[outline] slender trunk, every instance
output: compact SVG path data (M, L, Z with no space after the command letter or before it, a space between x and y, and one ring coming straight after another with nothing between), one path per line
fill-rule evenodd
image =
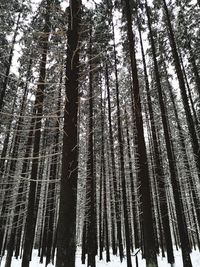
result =
M59 137L60 133L59 132L59 128L61 112L61 92L63 71L61 69L60 78L60 85L58 97L57 112L56 129L55 133L54 142L55 145L53 153L56 155L52 157L52 158L49 177L50 182L48 196L48 200L49 200L48 204L49 210L48 209L47 214L49 217L49 223L47 237L47 242L46 261L45 266L46 266L50 263L52 250L53 242L53 233L55 229L54 228L55 208L55 199L56 181L52 181L59 177L57 173L58 171L59 158L57 154L58 154L59 150Z
M44 33L41 37L42 57L40 64L40 69L38 85L36 94L36 98L34 106L35 112L32 116L36 116L35 132L33 148L33 156L31 174L31 179L28 198L28 203L27 212L25 233L24 238L24 248L22 262L22 267L28 267L32 251L32 246L34 238L35 230L36 219L37 215L36 216L37 211L35 206L36 196L36 187L37 183L36 182L38 174L38 166L39 162L38 159L40 151L41 127L41 123L43 111L44 92L45 86L46 70L46 66L48 49L48 45L50 30L50 0L47 1L45 20Z
M102 165L103 163L101 158L101 165L100 169L101 167L100 174L100 188L99 193L100 191L99 200L99 259L102 260L103 258L103 241L102 224L102 213L103 209L102 200L103 178L102 180L103 176L103 167Z
M5 78L3 82L0 98L0 110L1 112L4 105L4 99L8 83L9 79L10 70L12 62L14 52L14 48L16 43L16 38L18 34L19 24L21 16L21 12L19 12L16 24L16 29L15 27L14 35L12 40L11 49L9 55L8 61L8 65L5 72Z
M95 259L96 252L95 249L95 232L96 234L95 227L95 212L94 199L95 195L94 194L95 190L94 173L94 130L93 107L94 103L93 99L94 95L93 90L93 73L92 68L93 70L92 61L92 26L90 23L90 30L89 53L89 107L89 121L88 146L87 165L87 169L86 192L86 212L85 214L87 222L87 238L86 242L87 246L88 262L88 266L95 267L96 264Z
M196 128L198 136L199 138L200 136L200 127L198 118L197 113L195 109L194 103L191 92L191 87L190 87L186 73L186 72L183 62L182 57L180 52L179 51L180 57L180 63L182 68L183 74L185 80L187 92L189 99L190 104L192 111L193 118ZM200 175L199 173L198 175Z
M12 224L11 234L8 238L8 242L6 260L5 267L10 267L11 265L11 261L13 253L15 241L16 233L17 228L16 227L18 221L20 208L21 195L23 191L23 186L20 184L18 189L16 202L14 212L14 216L11 224ZM21 139L20 132L21 130L22 132L23 116L25 107L25 103L27 95L28 84L28 80L30 76L30 72L32 63L32 59L30 59L29 66L27 74L27 80L22 101L21 109L20 110L19 119L17 123L16 131L16 135L14 139L14 145L12 154L11 158L17 158L19 153L19 147ZM17 165L17 161L12 160L11 163L9 171L9 176L14 176L15 174Z
M190 109L186 90L183 73L182 71L179 57L176 44L174 35L172 27L169 13L167 5L165 0L163 0L163 6L165 11L166 17L166 21L168 28L168 32L170 43L176 71L177 77L179 82L179 86L183 103L187 121L188 129L190 134L192 147L195 159L196 167L199 174L200 172L200 149L193 120Z
M158 263L157 262L155 241L153 229L153 220L152 209L150 183L150 177L148 167L148 162L145 142L144 135L142 112L140 96L137 66L135 51L135 39L132 28L132 20L130 4L128 0L124 0L125 6L125 11L127 23L127 36L129 44L129 50L131 62L131 71L133 83L134 103L135 115L135 119L136 131L138 138L138 174L139 180L141 184L141 190L142 212L143 210L142 221L143 239L145 251L144 252L147 267L157 267Z
M120 203L119 201L120 197L120 193L118 190L117 182L116 167L114 152L114 148L113 131L112 125L111 108L111 107L110 86L109 81L108 67L106 63L106 86L107 92L108 106L108 110L109 130L109 139L111 154L111 165L113 182L114 196L115 210L116 218L117 232L117 236L119 249L120 261L122 262L124 256L123 251L122 235L122 231L120 211Z
M185 217L183 213L183 206L180 188L180 184L179 179L177 176L177 169L174 161L174 157L172 148L170 140L171 140L168 127L167 114L166 109L164 103L163 96L160 79L157 60L156 55L156 50L152 31L151 27L150 8L148 7L146 2L145 7L146 5L146 11L148 19L148 26L150 34L150 39L153 58L155 72L156 84L159 98L159 102L164 133L165 142L167 151L167 155L168 159L170 174L171 181L173 192L175 202L175 206L178 224L179 233L181 242L182 254L183 258L183 262L185 262L187 267L192 266L189 251L189 242L186 227Z
M12 138L10 146L9 145L9 141L11 134L11 130L13 119L11 118L9 122L8 131L8 132L5 138L4 143L3 149L1 154L0 165L0 175L1 179L5 182L5 185L4 194L2 194L2 200L0 214L0 252L2 256L3 250L3 241L5 234L4 229L5 231L6 222L7 218L10 218L6 212L9 206L10 196L11 194L12 196L12 179L9 175L4 177L4 176L8 171L9 173L10 161L6 160L6 156L12 154L12 150L15 138ZM14 111L16 104L16 97L13 102L12 111L12 115ZM9 152L6 151L9 149ZM13 162L12 160L11 163Z
M170 228L169 217L169 213L167 203L167 198L165 184L165 180L163 167L161 162L161 158L158 147L158 142L156 132L155 122L152 104L151 98L148 78L146 64L145 56L144 52L142 39L140 27L140 23L139 26L139 30L140 40L142 55L144 71L146 88L147 94L147 100L150 119L152 135L153 149L154 151L153 156L155 167L156 182L158 183L158 187L160 192L162 192L162 201L160 201L159 195L158 197L159 199L161 215L164 233L166 243L167 253L168 262L172 264L174 263L173 247ZM149 24L149 28L151 28L150 21L149 21L148 26ZM148 15L148 19L149 20L151 19ZM147 14L148 14L148 10L147 9ZM146 8L148 9L147 5Z
M137 216L138 218L136 203L136 190L135 186L133 173L132 166L132 161L130 145L130 139L128 118L127 113L125 108L125 115L126 127L127 145L129 165L129 172L131 187L131 192L132 210L133 217L134 233L134 242L135 248L138 248L139 246L139 237L138 220Z
M124 217L125 237L126 247L127 265L128 267L132 267L131 257L130 250L131 246L130 241L129 217L128 212L128 207L126 195L127 195L126 190L125 168L124 151L124 143L122 138L122 134L121 115L120 108L119 89L118 70L117 65L117 61L115 43L115 36L113 36L114 38L114 58L115 78L115 82L117 111L117 135L119 148L119 152L120 172L120 178L122 189L122 200Z
M105 223L105 238L106 256L106 262L108 262L110 261L109 242L109 238L108 221L108 217L107 198L107 180L105 160L105 137L104 139L105 134L104 127L105 109L105 103L103 103L103 97L101 94L101 135L102 133L101 142L101 154L102 168L103 186L103 204L104 202L103 209L103 220ZM103 92L102 93L103 95Z
M190 55L189 56L189 61L191 62L192 68L194 75L196 86L196 90L198 94L200 100L200 78L198 69L195 57L193 53L190 41L190 39L187 44L188 46L188 50Z
M110 168L108 167L108 171L109 179L108 177L109 184L109 188L110 206L110 210L111 228L111 237L112 247L113 255L117 255L117 251L116 236L116 217L114 203L113 181ZM107 150L107 158L108 166L112 166L111 165L110 160L109 150ZM107 147L109 147L108 141L107 143Z
M175 102L175 97L173 93L171 85L169 82L166 65L164 61L164 68L167 81L168 85L168 89L170 94L170 98L172 103L175 116L178 130L179 138L179 143L180 143L183 160L184 166L185 166L185 170L187 173L187 178L189 182L191 188L191 192L193 197L195 210L196 210L198 225L200 225L200 209L199 211L200 202L199 197L196 191L196 187L194 182L194 178L192 177L191 172L190 166L187 154L187 151L185 143L184 131L181 125L180 118L179 120L178 111Z

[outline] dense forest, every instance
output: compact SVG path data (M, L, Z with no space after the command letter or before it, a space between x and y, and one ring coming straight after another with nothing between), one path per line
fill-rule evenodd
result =
M191 252L200 248L200 0L33 0L1 0L0 7L0 222L0 267L16 267L12 263L15 258L20 260L21 267L30 267L33 251L37 251L41 266L75 267L77 250L81 255L81 262L89 267L98 266L97 259L109 262L113 255L117 255L122 263L126 262L126 267L139 266L136 253L140 253L145 260L146 267L163 267L157 263L159 255L166 258L170 267L176 263L175 250L180 250L184 267L192 267Z

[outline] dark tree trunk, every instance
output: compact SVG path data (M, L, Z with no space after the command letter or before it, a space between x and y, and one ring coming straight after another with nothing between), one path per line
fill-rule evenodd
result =
M183 259L187 267L191 266L192 267L191 262L189 251L190 251L189 247L189 243L186 226L185 217L183 213L183 206L181 193L180 189L181 189L179 180L177 176L177 170L176 165L174 161L174 157L173 152L171 145L171 140L168 127L167 114L166 109L164 103L162 90L161 86L160 77L156 55L156 50L152 31L151 27L150 8L148 7L146 2L145 7L146 5L146 9L148 20L148 27L149 29L151 46L153 58L155 74L156 84L157 89L159 98L159 102L161 113L163 127L166 146L170 173L173 192L175 202L175 206L178 224L179 233L180 237Z
M54 143L55 145L53 153L56 155L52 157L52 161L51 161L49 178L50 182L48 196L47 200L48 202L47 207L48 205L47 216L49 216L49 221L47 237L46 261L45 266L46 266L50 263L52 254L53 240L53 232L55 231L54 227L55 209L56 209L55 204L55 199L56 181L52 181L57 178L58 178L58 171L59 159L57 153L58 155L59 149L59 137L60 133L59 132L59 128L61 112L61 93L63 70L61 70L60 79L60 85L58 97L57 112L56 129L54 139Z
M68 42L66 66L66 101L64 115L64 121L63 152L62 165L61 188L60 197L59 216L57 232L57 252L56 267L75 267L76 237L76 214L77 192L78 162L78 150L77 146L78 140L77 136L78 132L77 123L78 107L79 61L79 41L81 2L80 0L74 0L70 2L69 11Z
M138 222L138 218L136 217L140 216L137 214L136 199L136 190L135 186L133 173L132 166L132 159L131 154L130 141L129 126L127 113L125 108L125 115L126 127L127 143L128 157L129 163L129 172L131 188L131 192L132 210L133 217L134 233L134 242L135 248L138 248L139 246L139 235Z
M187 44L188 45L189 55L189 60L191 63L192 68L194 75L196 86L196 90L198 94L200 100L200 79L199 72L196 61L194 53L193 53L190 41L190 39Z
M131 62L131 71L133 83L134 103L135 115L135 119L136 131L138 138L138 174L139 180L141 184L141 190L142 212L143 212L142 219L142 224L144 248L145 248L144 255L146 259L146 263L148 267L157 267L157 262L155 241L153 227L153 220L152 209L150 183L150 179L148 167L148 162L145 143L142 113L140 95L139 90L139 86L137 66L135 51L135 39L132 28L132 20L130 4L128 0L124 0L125 8L125 12L127 23L127 36L129 44L129 50Z
M87 237L86 242L87 247L88 261L87 265L93 267L97 266L96 265L95 257L96 253L96 246L95 239L96 241L96 236L95 221L96 223L95 214L95 190L94 167L94 120L93 107L94 103L93 98L94 98L93 87L93 79L92 48L92 25L90 20L90 29L89 52L89 116L88 139L88 144L87 167L86 190L86 203L85 212L86 228Z
M8 175L8 176L4 178L4 175L9 172L10 163L10 161L6 159L7 154L10 155L12 154L12 150L16 135L12 138L13 139L9 138L12 136L10 131L11 131L13 119L11 118L9 122L8 131L4 140L3 149L1 154L0 165L0 176L4 183L5 181L5 186L3 187L5 192L3 195L2 203L1 204L2 208L0 214L0 252L2 256L3 251L4 243L3 245L3 240L5 241L6 222L8 218L11 218L6 213L8 209L10 200L10 195L12 195L13 186L12 185L12 180L11 176ZM13 102L12 110L11 115L14 112L16 104L16 96ZM9 139L12 139L11 140L9 146ZM11 161L12 164L14 162L12 161Z
M106 87L107 91L108 107L108 113L109 133L109 140L111 152L111 165L113 182L114 196L114 203L116 218L117 232L117 236L119 249L120 261L122 262L124 256L123 251L122 234L122 230L121 221L119 200L120 198L120 194L118 190L117 181L116 168L114 152L114 147L113 132L112 125L111 108L110 89L109 80L108 67L106 64Z
M194 102L192 97L191 90L188 80L185 69L182 58L181 54L179 51L180 57L180 63L182 68L183 74L185 80L187 92L188 95L191 108L194 122L196 127L198 136L200 137L200 128L199 121L197 115L197 111L196 113ZM200 174L198 174L199 176L199 180L200 178Z
M198 225L200 225L200 209L199 211L200 202L199 197L196 191L196 187L193 179L194 179L191 174L191 170L187 154L187 148L186 150L185 140L184 131L181 125L180 118L179 120L178 111L175 102L175 97L173 93L171 85L169 82L166 65L164 61L164 68L167 81L168 85L168 89L170 94L170 98L172 103L175 116L178 130L179 137L179 141L181 149L183 160L184 165L185 167L185 171L186 171L188 176L187 178L189 182L193 199L194 201L194 206L196 211L197 217Z
M107 179L105 178L109 177L106 175L105 155L105 134L104 127L105 109L105 103L103 103L103 97L101 94L101 135L102 133L101 142L101 156L102 168L103 186L103 209L103 220L105 223L105 238L106 256L106 262L108 262L110 261L109 242L109 235L108 222L108 218L107 199Z
M177 76L179 82L179 86L183 103L187 121L188 129L190 134L192 147L195 158L195 161L198 173L200 173L200 149L193 120L190 109L186 90L183 73L182 71L179 57L176 44L174 35L170 19L170 17L167 5L165 0L163 0L163 6L165 11L166 17L166 21L168 28L168 33L172 52Z
M103 194L102 195L103 190L103 168L102 164L103 166L102 157L101 160L101 165L100 169L101 167L100 174L100 181L99 198L99 259L102 260L103 258L103 237L102 224L103 226L102 221L103 206L102 204L103 200L102 202Z
M144 70L145 80L147 95L147 100L149 112L151 126L154 156L155 169L156 181L158 184L159 192L162 192L162 200L161 202L159 197L160 209L161 215L164 233L166 243L168 262L172 264L174 263L173 247L170 228L169 215L167 203L167 198L165 185L165 181L164 172L159 151L157 138L156 131L155 122L151 98L148 77L147 72L146 63L143 46L141 32L139 28L140 34L140 38L142 53L143 62ZM151 44L154 48L154 42L152 34L151 25L151 20L147 4L146 2L146 9L148 20L148 25L151 37Z
M125 235L126 249L127 265L128 267L132 267L131 256L130 252L131 246L130 238L129 219L128 209L127 198L126 182L125 173L125 167L124 162L125 164L124 155L124 144L122 136L122 131L120 106L119 91L119 85L118 74L117 61L115 43L115 37L113 33L114 41L114 58L115 78L116 99L117 109L117 135L119 148L119 152L120 172L120 179L122 190L122 201L124 217L124 225Z
M33 116L36 116L35 133L33 144L33 156L31 174L31 179L28 198L28 204L27 211L26 224L24 238L24 247L22 262L22 267L28 267L30 259L32 252L32 247L35 233L35 229L37 214L36 205L35 207L36 197L36 188L37 184L36 182L38 174L38 166L39 162L38 159L40 151L41 127L41 123L43 111L44 91L45 87L46 69L46 65L48 49L48 45L50 30L50 0L47 1L45 20L44 30L45 34L42 34L40 41L42 50L42 56L40 64L40 69L38 85L36 94L36 98L34 106L35 113L33 113Z
M0 98L0 110L1 112L4 105L4 99L8 83L9 79L10 70L12 62L13 57L14 47L16 43L16 38L18 34L19 24L21 16L21 12L19 12L16 24L16 29L15 27L14 35L12 40L11 49L9 55L8 61L8 65L5 72L5 78L2 87Z
M22 198L21 194L23 193L23 185L20 183L18 190L17 195L16 203L14 211L14 216L12 222L12 227L10 235L8 238L6 261L5 265L6 267L10 267L11 265L11 261L13 253L15 242L16 233L18 220L19 219L20 205ZM23 117L25 106L25 102L27 97L28 81L28 80L30 76L30 72L32 63L32 59L30 59L29 67L28 69L27 76L27 80L22 101L22 106L21 104L19 119L17 123L16 131L16 135L14 139L14 145L12 154L11 158L17 158L19 153L19 147L21 140L20 131L22 131ZM9 172L9 176L14 176L15 174L16 169L17 165L17 161L11 161Z

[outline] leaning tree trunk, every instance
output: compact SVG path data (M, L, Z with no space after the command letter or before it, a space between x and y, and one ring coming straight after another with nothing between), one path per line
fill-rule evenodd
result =
M20 204L19 200L21 199L22 190L23 186L19 186L14 210L14 216L12 220L12 227L10 236L8 238L7 252L6 259L5 267L10 267L11 265L11 261L13 253L15 243L16 231L16 227L18 220L19 216ZM27 77L27 81L24 89L24 93L20 110L19 119L17 123L16 132L16 134L14 140L14 145L12 153L12 158L17 158L19 153L19 145L21 141L20 131L22 131L22 125L24 120L23 116L25 107L25 103L27 96L28 84L28 80L30 76L31 67L32 63L32 59L30 59L29 68L28 67ZM14 177L15 175L16 170L17 166L17 161L11 161L9 172L9 177Z
M171 84L170 84L168 76L167 69L165 62L163 60L165 74L169 92L174 112L177 125L178 133L179 137L179 141L181 149L183 159L183 163L185 168L185 170L187 173L187 179L190 185L191 191L192 196L194 201L194 206L196 213L197 217L198 225L200 225L200 209L199 211L200 202L198 194L196 190L194 179L191 174L191 170L188 157L187 155L187 151L185 141L184 131L181 125L180 119L178 113L177 107L176 106L174 93L173 93Z
M70 1L69 11L68 43L66 66L66 82L65 86L66 90L66 101L64 113L64 126L62 167L60 200L59 211L59 216L57 230L57 252L56 267L75 267L76 237L76 214L77 192L78 164L78 150L77 146L78 140L77 133L78 135L77 120L78 108L79 62L79 41L81 2L80 0Z
M163 0L163 6L165 11L166 17L166 22L168 27L168 31L169 39L171 47L174 63L177 76L182 99L185 112L187 121L188 128L190 135L192 147L195 159L196 167L199 174L200 172L200 148L197 135L196 132L193 119L191 113L190 109L186 90L183 73L181 67L180 61L173 31L169 13L167 5L165 0Z
M164 172L161 160L161 156L159 150L159 146L156 133L155 121L154 116L151 98L149 84L147 72L145 56L144 52L142 39L140 26L139 17L138 19L139 27L139 31L141 47L142 57L144 70L145 80L147 95L147 101L150 119L152 135L153 149L153 156L155 167L156 182L158 183L159 192L162 192L162 201L160 201L160 197L158 195L158 197L160 204L160 208L161 216L163 227L165 237L167 252L168 262L172 264L174 263L173 247L170 228L169 217L169 213L167 203L167 198L165 185L165 181Z
M171 144L171 140L168 127L167 114L166 109L164 103L162 90L156 55L156 50L153 35L151 23L150 13L150 9L148 6L146 0L145 4L148 21L148 25L150 36L150 40L151 46L154 65L156 84L157 90L158 92L159 102L164 133L165 142L167 151L167 155L169 164L169 168L171 181L172 186L176 212L179 232L181 243L183 261L186 265L183 266L187 267L192 266L189 252L189 248L188 235L187 236L185 217L183 213L183 206L180 188L180 183L177 176L177 170L176 165L174 161L174 155Z

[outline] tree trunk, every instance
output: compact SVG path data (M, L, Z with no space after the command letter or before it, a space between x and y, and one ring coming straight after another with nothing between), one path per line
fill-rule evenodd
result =
M8 65L5 72L5 77L2 88L0 98L0 110L1 112L4 105L4 99L8 83L9 79L10 70L12 62L14 51L14 47L16 43L16 38L18 34L19 24L21 16L21 12L19 12L16 24L16 29L15 27L14 35L12 40L11 49L9 55L8 61Z
M56 181L51 181L59 177L57 173L58 173L59 158L57 154L58 154L59 150L59 137L60 133L59 132L59 128L61 112L61 93L63 70L61 70L60 77L60 84L58 97L57 112L56 129L55 133L54 140L55 147L53 153L56 155L52 157L52 161L51 161L49 178L50 182L48 196L48 204L49 210L48 208L47 214L49 217L49 221L47 237L47 242L46 261L45 266L46 266L50 263L51 259L52 250L53 242L53 232L55 231L54 226L55 210L56 208L55 203L55 199Z
M92 26L90 20L90 25L89 56L89 116L88 139L88 147L87 164L87 168L86 191L86 207L85 218L87 222L86 227L87 238L86 240L88 259L88 266L95 267L96 265L95 257L96 253L95 246L96 233L95 226L95 202L94 204L95 198L95 192L94 169L94 120L93 107L94 103L93 98L94 98L93 87L93 76L92 53Z
M193 120L190 109L188 100L187 95L184 79L178 54L177 48L173 31L170 19L170 17L167 5L165 0L163 0L163 6L165 11L166 17L166 21L168 28L168 32L170 43L176 71L177 77L179 82L179 86L183 103L187 121L188 129L190 134L192 147L195 158L196 167L199 174L200 172L200 149Z
M165 238L167 250L167 254L168 262L172 264L174 263L173 247L170 228L169 217L169 213L167 203L167 198L165 185L165 181L164 172L161 160L161 156L159 152L158 143L156 132L155 122L151 98L148 78L146 64L145 56L144 52L142 39L140 27L140 21L139 24L139 31L141 47L143 63L144 70L145 80L147 95L147 101L150 119L152 135L153 149L153 156L155 167L156 182L158 183L159 192L158 199L159 199L161 216L163 227ZM162 192L162 201L160 201L160 192ZM151 27L150 22L148 24L150 28ZM148 16L148 20L150 20L149 14ZM148 9L147 4L146 7ZM147 13L148 15L148 11L147 9Z
M135 248L138 248L139 246L139 234L138 223L138 219L137 217L139 216L137 212L136 202L136 190L135 186L133 173L132 166L132 161L130 143L130 139L128 118L127 113L125 108L125 116L126 128L127 144L129 169L129 173L131 186L131 192L132 210L133 217L134 233L134 242Z
M174 161L174 158L170 140L171 140L168 129L167 114L166 109L164 103L163 96L160 79L157 60L156 55L156 50L152 31L151 26L150 9L147 5L146 1L145 4L148 20L148 25L150 36L151 47L152 51L154 66L156 82L157 92L158 90L159 102L163 127L168 159L170 174L171 181L173 192L175 202L175 206L177 218L181 244L183 258L183 262L185 262L187 267L191 266L192 267L191 262L189 251L189 244L188 237L186 229L186 225L185 218L183 212L183 206L180 188L180 184L177 175L177 170L176 165Z
M143 121L142 114L141 103L139 90L139 86L137 66L135 51L135 38L133 34L132 25L132 21L131 10L129 0L124 0L125 7L125 11L127 23L127 36L129 44L129 50L131 62L131 72L133 81L134 103L135 114L136 130L138 138L138 174L139 180L141 184L141 190L142 212L143 212L142 217L143 235L144 239L143 240L145 249L144 254L146 259L146 263L147 267L157 267L156 247L155 244L154 234L152 230L153 228L153 220L152 211L150 183L150 179L148 167L148 163L144 135Z
M38 166L39 162L38 159L40 151L41 127L41 123L43 111L44 92L45 86L46 71L46 67L48 48L48 44L50 32L50 0L47 1L45 20L44 31L45 34L42 34L41 39L42 56L40 64L40 70L35 102L34 107L35 113L33 113L33 116L36 116L35 132L33 148L33 156L31 174L31 179L28 198L28 206L27 211L26 224L24 238L24 248L22 262L22 267L28 267L32 251L32 246L34 238L36 221L37 216L37 212L35 204L36 198L36 187L37 183L36 182L38 174Z
M78 140L77 133L78 135L77 122L78 107L79 63L79 40L80 22L81 0L74 0L70 2L69 11L68 43L66 66L66 82L65 86L66 90L66 99L64 115L63 157L62 160L61 189L60 196L59 215L57 233L57 252L56 267L75 267L76 237L76 214L77 192L78 162L78 150L77 146Z
M122 131L120 106L119 91L119 85L118 74L117 61L115 43L115 36L113 36L114 38L114 58L115 78L116 99L117 105L117 135L119 148L119 152L120 172L120 180L122 188L122 200L124 217L125 235L126 249L127 265L128 267L132 267L131 256L130 251L131 247L130 238L129 219L128 208L127 199L125 171L125 167L124 162L125 164L124 155L124 145L122 137Z

